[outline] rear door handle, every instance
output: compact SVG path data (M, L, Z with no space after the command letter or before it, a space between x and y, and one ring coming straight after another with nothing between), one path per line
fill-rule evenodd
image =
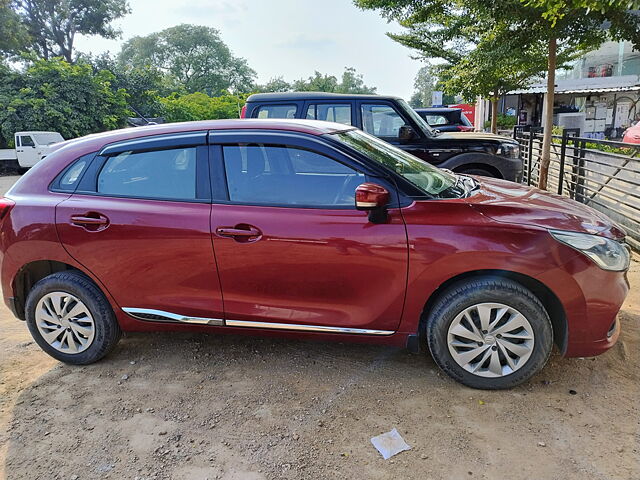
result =
M223 237L229 237L241 242L246 242L259 240L262 236L262 232L256 227L246 224L238 224L232 227L222 226L216 228L216 235Z
M100 213L96 212L86 212L88 213L77 215L73 215L70 217L70 221L73 225L78 226L84 228L88 230L95 231L101 230L105 228L109 225L109 221L108 217Z

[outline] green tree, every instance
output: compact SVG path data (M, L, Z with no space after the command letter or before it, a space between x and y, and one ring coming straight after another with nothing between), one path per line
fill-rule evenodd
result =
M164 108L163 115L168 122L194 121L199 120L233 118L239 118L241 108L244 104L246 100L246 95L232 95L228 94L215 97L211 97L204 93L200 92L190 93L191 94L181 95L175 93L167 97L159 99Z
M25 130L51 130L58 131L66 138L72 138L96 132L123 127L128 114L127 103L127 94L122 90L114 90L111 83L115 79L111 73L104 70L95 73L89 64L71 64L61 59L35 61L22 75L4 71L5 78L12 78L12 91L0 95L0 116L1 134L6 139L11 138L16 131Z
M107 54L104 54L94 58L85 59L91 63L96 72L103 70L110 71L114 76L112 87L117 90L122 89L128 93L128 104L136 111L147 117L153 117L162 116L164 106L160 101L160 97L165 97L175 92L181 94L186 93L184 87L174 78L165 74L151 65L139 67L122 64Z
M120 32L111 25L113 21L122 17L130 11L127 0L12 0L12 4L15 11L19 16L30 37L29 49L38 54L41 58L48 59L60 56L70 63L74 61L74 43L77 35L97 35L105 38L114 39L119 37Z
M242 92L251 91L256 74L247 64L246 60L234 56L228 46L224 43L216 29L203 26L183 24L150 35L134 37L124 44L119 55L119 61L124 65L140 68L154 67L178 80L188 92L205 92L211 95L220 95L227 91Z
M283 79L285 78L281 76L270 79L265 85L258 85L254 90L257 92L265 93L272 92L284 92L292 90L292 85Z
M11 7L10 0L0 0L0 53L5 55L16 54L28 48L29 38L27 30L21 21L20 17Z
M293 82L292 87L294 91L311 91L340 93L363 94L376 93L376 88L365 85L362 75L357 73L355 69L351 67L346 67L339 82L336 76L321 73L317 71L311 76L306 79L300 79Z
M540 188L546 188L550 155L555 79L555 69L562 65L562 59L597 48L608 38L616 40L629 39L640 47L640 16L627 10L638 0L503 0L498 2L490 0L355 0L360 7L380 10L389 20L396 20L407 29L407 33L389 36L402 43L419 51L426 57L442 58L452 65L458 64L479 44L485 49L468 60L470 66L481 66L480 72L491 73L485 66L498 63L496 59L507 60L508 56L496 51L500 41L505 41L510 47L513 56L519 57L545 52L548 94L546 103L545 128L541 159ZM521 71L532 64L517 61L507 67ZM490 74L485 77L490 80L496 75ZM455 73L455 69L448 78L453 79Z
M434 67L428 64L420 68L415 77L414 82L414 92L409 102L413 108L418 108L431 106L432 98L432 94L435 89L436 80L434 73Z

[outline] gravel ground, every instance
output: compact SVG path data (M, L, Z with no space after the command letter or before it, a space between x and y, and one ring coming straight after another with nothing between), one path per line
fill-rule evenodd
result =
M628 480L640 478L640 353L640 263L634 262L630 276L633 288L621 314L623 334L615 348L595 359L563 359L554 354L544 370L527 384L509 391L485 392L462 387L441 373L429 357L387 347L183 333L127 335L107 358L93 366L77 367L62 365L41 352L32 341L23 322L17 321L3 305L0 311L0 478L17 479L352 479L497 479ZM385 461L372 447L370 438L396 427L412 449ZM9 184L15 177L0 177L0 189Z

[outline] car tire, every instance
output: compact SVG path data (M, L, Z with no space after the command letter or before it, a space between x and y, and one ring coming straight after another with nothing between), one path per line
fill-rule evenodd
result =
M532 292L517 282L500 277L486 276L454 284L440 295L429 312L424 325L428 346L434 360L442 370L454 379L469 387L489 390L510 388L525 382L543 368L549 357L553 344L553 330L547 311Z
M110 352L120 339L121 331L109 302L99 288L86 276L81 273L72 271L65 271L52 274L42 279L35 284L28 295L25 308L27 325L34 340L44 351L57 360L70 364L84 365L98 361Z

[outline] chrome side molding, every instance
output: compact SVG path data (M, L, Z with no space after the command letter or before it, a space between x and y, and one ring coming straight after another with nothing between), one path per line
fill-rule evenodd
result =
M236 320L226 320L225 325L231 327L243 327L250 328L273 329L290 330L303 331L331 333L352 334L377 335L392 335L394 331L338 327L310 325L277 323Z
M159 310L139 308L130 308L128 307L123 309L126 313L135 318L147 321L173 322L193 324L207 325L224 326L224 320L216 318L190 317Z
M225 320L217 318L190 317L164 311L152 309L126 307L122 310L136 319L147 321L170 322L205 325L250 328L300 331L313 332L347 334L374 335L378 335L382 336L395 334L395 331L339 327L314 325L292 324L238 320Z

